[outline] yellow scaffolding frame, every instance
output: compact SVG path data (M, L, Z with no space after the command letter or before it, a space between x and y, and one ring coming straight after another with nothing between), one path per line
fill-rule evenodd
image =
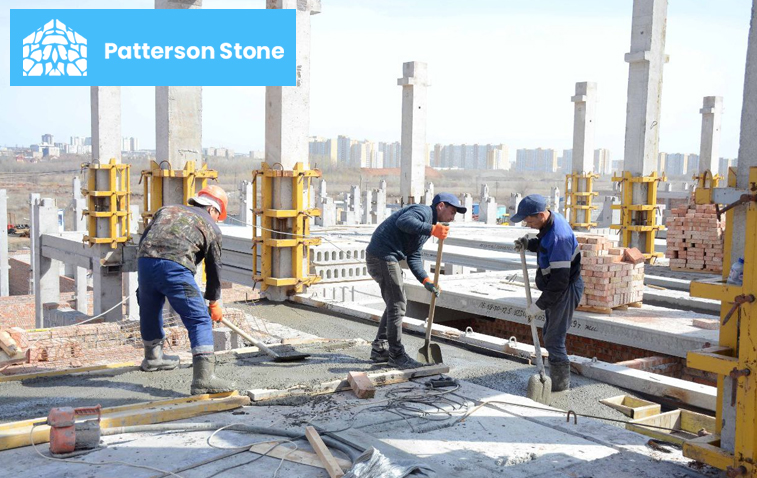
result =
M729 271L727 265L731 264L734 227L734 209L726 211L726 228L722 280L691 281L690 296L721 300L721 322L718 345L700 350L687 352L687 366L717 374L716 429L713 434L687 441L683 447L683 455L726 471L728 477L757 477L757 375L752 371L757 365L757 302L744 301L744 298L753 297L757 286L757 203L750 201L746 203L746 225L743 280L742 286L726 283ZM721 448L722 408L724 400L729 400L736 408L734 453ZM749 174L750 193L757 191L757 168L751 167ZM732 394L724 396L725 377L735 378L736 384ZM728 188L736 188L736 168L728 168ZM713 200L711 190L708 194L696 195L697 204L711 204Z
M564 208L565 214L572 228L585 228L589 229L598 225L591 221L591 212L599 207L592 205L593 197L597 196L598 192L593 191L593 180L599 178L599 174L591 173L582 174L580 173L566 174L565 187L565 204ZM585 180L585 191L579 191L580 180ZM581 223L578 219L578 212L584 211L584 217Z
M695 202L698 204L711 204L713 200L713 189L718 187L719 181L724 177L720 175L713 175L710 170L706 170L700 175L695 175L691 178L697 181L697 186L695 192Z
M624 171L622 176L613 176L612 180L621 184L621 205L612 205L612 209L621 210L620 224L612 224L611 229L620 230L621 242L622 247L630 247L632 233L636 232L645 234L645 251L643 255L651 264L658 258L664 255L660 252L655 252L654 247L655 232L664 229L663 225L657 223L656 211L659 207L657 203L657 190L659 182L668 180L665 175L659 176L654 172L649 176L634 176L630 171ZM644 183L648 185L646 204L633 204L633 186L637 183Z
M82 240L89 243L90 247L95 244L108 244L115 249L119 243L125 243L131 239L130 230L130 165L116 162L114 157L107 163L103 164L95 162L91 163L88 168L88 188L82 188L82 193L86 196L88 207L83 213L87 218L88 232ZM102 170L108 171L108 189L97 189L96 180L97 173ZM108 237L98 237L97 230L98 219L107 219L109 223Z
M319 209L311 207L309 193L305 199L305 191L311 191L312 178L321 176L320 170L307 170L302 163L298 161L292 170L273 169L266 163L261 164L263 169L252 172L253 199L252 266L254 282L261 282L261 289L265 290L270 286L284 287L291 286L295 292L301 292L304 286L308 286L320 280L318 275L303 272L302 261L307 260L309 272L310 256L310 246L321 244L321 238L310 238L309 219L321 213ZM272 276L272 258L275 248L291 248L292 269L294 277L282 278ZM292 184L292 209L273 209L274 185L277 181L282 182L290 177ZM258 207L258 181L261 177L262 207ZM257 254L260 249L262 255L259 274ZM262 234L256 233L259 226Z
M218 175L217 171L207 169L207 163L197 170L195 161L188 161L182 169L172 169L169 161L156 162L151 160L149 170L141 171L140 184L144 178L143 214L143 227L147 227L155 212L163 206L163 183L162 178L183 178L183 204L188 206L188 200L195 195L197 191L205 187L208 179L217 179ZM162 163L168 163L169 169L161 169Z

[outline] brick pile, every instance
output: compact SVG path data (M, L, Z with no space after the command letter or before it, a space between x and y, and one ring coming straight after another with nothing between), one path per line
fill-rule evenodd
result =
M630 305L639 305L643 298L644 264L644 256L635 248L629 248L615 247L612 241L601 236L577 236L581 253L582 269L582 276L585 286L584 292L579 306L586 310L597 309L610 309Z
M671 216L666 220L667 236L667 248L666 255L670 260L670 267L674 268L721 273L723 268L723 245L725 226L725 218L719 221L716 212L715 205L700 205L686 204L671 209Z

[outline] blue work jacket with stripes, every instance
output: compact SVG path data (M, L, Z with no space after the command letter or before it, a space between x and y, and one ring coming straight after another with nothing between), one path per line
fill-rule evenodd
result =
M569 285L580 277L581 265L581 258L577 240L574 233L566 219L556 212L550 211L549 218L535 238L529 240L528 250L537 253L537 262L538 268L535 281L538 288L542 293L536 304L542 310L548 309L558 302Z

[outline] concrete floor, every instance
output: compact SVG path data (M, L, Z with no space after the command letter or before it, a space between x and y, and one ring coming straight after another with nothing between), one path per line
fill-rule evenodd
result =
M440 476L470 477L493 476L534 477L545 476L569 477L610 476L614 478L701 477L676 450L665 455L645 447L647 437L619 429L621 425L580 417L578 425L566 424L564 414L517 407L516 403L536 404L524 398L527 380L536 371L532 366L507 359L490 357L452 345L442 344L442 351L451 376L462 380L460 390L446 402L418 406L432 414L424 418L397 417L396 411L407 403L407 394L428 394L421 383L406 383L378 388L376 400L358 402L350 392L322 396L303 402L293 401L287 406L262 403L234 413L226 412L202 417L189 421L231 423L240 422L289 428L314 423L331 430L343 430L394 458L411 458L434 467ZM192 370L183 368L174 371L149 374L134 370L117 371L5 383L0 388L0 422L45 416L53 406L119 405L187 395ZM220 359L218 374L237 379L240 390L314 384L344 377L349 370L380 370L385 369L368 361L368 343L336 342L295 347L313 355L302 363L275 363L256 353L227 354ZM209 432L122 435L103 438L108 447L81 458L93 462L126 462L173 470L223 453L206 445ZM258 303L228 305L301 332L334 339L373 339L376 325L293 304ZM132 469L116 463L100 467L44 461L30 447L0 452L0 461L9 475L34 468L40 476L131 476L135 478L162 476L154 471ZM628 393L618 388L574 375L571 391L553 394L553 407L601 417L625 419L619 412L598 403L598 399ZM219 476L273 476L328 477L321 469L265 457L254 463L225 471ZM184 477L209 476L230 466L251 460L255 455L246 453L178 474ZM267 437L225 432L217 442L227 446L263 441ZM482 400L500 400L512 405L492 405L481 408L463 423L456 423L464 411ZM412 356L423 343L422 338L405 333L403 343ZM307 443L300 441L297 446L308 449ZM394 400L387 409L386 399Z

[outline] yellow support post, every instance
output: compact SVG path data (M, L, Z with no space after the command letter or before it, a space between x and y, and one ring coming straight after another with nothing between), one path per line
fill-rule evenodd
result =
M304 286L310 285L320 280L319 276L310 273L310 246L320 245L320 238L310 238L309 218L320 215L320 209L312 208L306 192L310 190L312 178L321 176L321 171L305 169L303 163L296 163L293 169L289 171L272 168L264 162L261 169L252 172L253 198L253 232L252 239L253 279L261 284L261 289L265 290L270 286L291 286L295 292L301 292ZM294 277L284 278L274 277L272 271L272 257L276 248L291 248L291 255ZM284 180L291 177L292 185L292 209L273 209L273 201L274 179ZM260 188L262 195L262 207L258 207L258 181L262 181ZM260 269L258 270L257 253L261 254ZM304 260L307 260L307 270L303 269ZM258 227L262 230L258 236Z
M131 239L130 232L130 165L117 163L114 157L107 164L95 163L89 164L88 181L88 187L81 190L86 197L88 206L84 214L87 218L88 231L83 240L91 246L95 244L110 244L111 248L116 248L118 244L127 242ZM97 189L96 182L96 175L99 170L105 170L108 174L108 189ZM98 237L97 226L98 219L107 219L108 225L108 237Z
M726 211L726 222L723 275L720 281L693 281L691 287L691 295L695 297L705 297L721 301L721 322L718 346L687 353L687 366L717 374L718 395L716 405L716 428L713 435L688 441L683 446L683 455L726 471L729 476L757 477L757 372L757 303L736 299L757 295L757 203L752 200L738 207L747 207L743 281L742 285L727 284L728 266L733 261L732 250L734 226L734 209ZM727 399L735 408L735 417L731 417L735 425L734 452L721 448L720 435L722 431L723 405ZM706 173L700 177L700 188L695 195L698 204L711 204L713 200L713 190L719 178ZM728 187L735 189L737 185L735 168L728 168ZM725 378L733 379L736 387L733 394L724 395ZM749 185L757 185L757 168L751 167L749 174Z
M592 173L581 174L577 173L566 175L565 188L565 216L568 220L572 228L582 228L588 230L598 225L591 220L592 211L597 209L597 206L592 204L593 198L599 194L593 190L593 180L600 177L598 174ZM584 186L584 191L579 191L582 181ZM583 218L579 220L579 212L583 212Z
M188 200L207 185L207 179L217 179L218 175L217 171L207 169L206 163L198 170L194 161L188 161L183 169L171 169L170 163L166 161L159 163L151 161L149 170L141 171L140 183L144 182L143 214L142 212L143 227L147 227L155 212L163 206L163 178L182 178L182 198L184 205L188 205ZM161 169L162 163L168 163L169 169Z
M632 234L639 233L644 234L644 242L646 250L643 254L646 260L653 264L657 258L664 256L661 252L654 252L654 242L657 230L665 229L663 225L657 223L656 211L660 208L657 204L657 190L659 182L668 180L664 174L659 177L655 171L649 176L634 176L628 171L624 171L621 176L613 176L612 181L621 183L621 204L611 206L621 211L620 224L612 224L611 228L620 231L621 247L630 247ZM647 197L644 204L633 204L633 185L638 183L647 183Z

